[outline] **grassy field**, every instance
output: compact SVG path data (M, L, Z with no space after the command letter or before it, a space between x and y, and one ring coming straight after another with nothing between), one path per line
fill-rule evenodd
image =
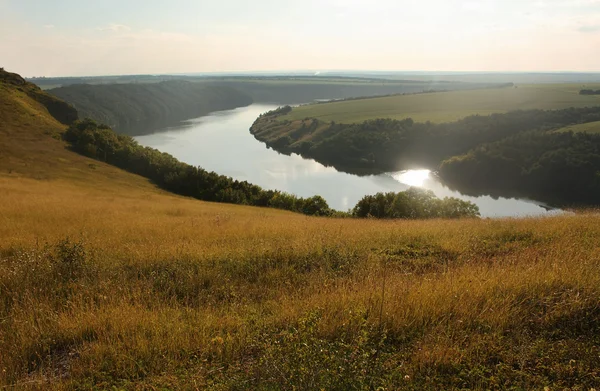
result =
M600 133L600 122L593 122L589 123L574 125L562 128L556 131L559 132L566 132L571 131L576 133L580 132L593 133Z
M409 117L419 122L431 121L436 123L453 121L475 114L485 115L523 109L558 109L572 107L600 106L600 96L583 96L578 93L584 86L577 84L537 84L535 85L520 85L515 88L504 88L405 95L308 105L295 108L292 112L281 119L295 120L309 118L346 123L362 122L368 119L383 118L403 119ZM600 89L600 85L585 85L586 89L591 86Z
M530 390L552 385L586 390L600 382L598 359L600 352L600 258L600 218L594 213L544 219L386 222L310 218L272 210L211 204L161 194L149 186L95 188L58 179L49 181L4 177L0 179L0 351L0 383L23 389L178 389L289 389L293 383L300 389L347 389L376 383L388 389L501 389L513 384Z
M326 390L519 389L560 389L587 390L600 384L600 216L593 211L550 218L441 221L385 221L315 218L269 209L207 203L166 194L144 179L74 154L51 136L62 129L40 106L15 92L4 91L0 133L0 388L26 390L196 390L201 389Z

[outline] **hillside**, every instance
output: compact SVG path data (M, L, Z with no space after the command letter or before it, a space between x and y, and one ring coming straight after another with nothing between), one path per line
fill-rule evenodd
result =
M323 121L332 121L344 123L358 123L371 119L383 118L400 119L412 118L416 123L429 121L439 123L455 121L471 115L486 115L517 110L543 109L550 110L578 107L600 106L600 96L580 95L581 84L537 84L535 85L520 85L515 87L493 88L463 91L455 91L420 94L404 95L308 105L297 108L282 119L293 121L308 118L316 118Z
M239 107L246 106L252 103L251 97L230 87L209 85L180 81L166 81L158 83L134 84L119 84L97 85L81 84L47 90L49 93L73 105L78 111L82 117L88 117L112 127L119 132L134 135L151 133L162 127L175 124L180 121L205 115L213 111L233 109Z
M37 103L37 105L42 105L55 120L63 124L69 124L77 120L78 115L75 109L64 102L43 91L33 83L30 83L17 74L8 72L0 67L0 85L2 86L3 102L6 105L10 105L13 100L6 95L12 93L19 95L18 99L22 101L25 95ZM36 116L37 108L29 108L30 116ZM4 121L9 121L5 117Z
M115 186L140 187L156 192L155 188L146 179L126 173L113 167L69 151L60 139L60 134L66 129L66 125L58 121L67 119L72 120L77 118L77 112L68 104L41 91L35 85L25 82L17 75L0 71L0 177L7 183L13 181L19 182L23 180L54 181L73 183L98 190ZM56 119L44 103L52 100L52 107L60 107Z
M0 362L0 388L23 390L102 390L106 389L223 390L353 389L416 390L459 389L590 389L600 384L600 274L600 216L593 211L545 219L389 221L317 218L271 209L202 202L160 191L144 179L72 152L51 135L65 131L45 107L11 85L1 83L0 110Z

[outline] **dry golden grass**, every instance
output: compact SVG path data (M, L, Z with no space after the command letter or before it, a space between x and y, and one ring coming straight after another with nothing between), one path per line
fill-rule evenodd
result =
M518 389L559 389L587 390L600 384L600 216L594 212L548 218L445 221L384 221L314 218L275 210L206 203L167 194L138 177L72 154L53 138L37 136L19 140L22 155L15 154L15 141L3 139L3 151L10 149L13 156L0 162L0 386L9 389L340 389ZM14 135L17 129L4 126L0 131Z
M397 376L409 376L416 387L476 385L473 374L457 382L456 373L479 366L498 373L498 363L523 367L512 381L533 387L554 382L533 359L544 359L556 367L551 371L567 371L570 359L576 362L583 377L562 375L563 384L594 384L599 378L597 363L600 291L600 218L594 213L541 219L385 222L310 218L274 210L205 203L164 194L150 188L96 189L62 180L42 181L25 178L0 178L0 235L2 300L0 334L0 347L11 354L0 356L3 383L42 389L102 388L114 385L125 388L200 388L223 383L226 389L257 377L243 374L257 370L263 338L273 338L313 311L319 311L318 341L336 340L349 327L350 313L363 311L368 323L386 328L386 355L404 363ZM81 277L62 282L44 261L44 243L54 243L66 237L84 243L86 254ZM492 374L481 374L481 388L494 385Z

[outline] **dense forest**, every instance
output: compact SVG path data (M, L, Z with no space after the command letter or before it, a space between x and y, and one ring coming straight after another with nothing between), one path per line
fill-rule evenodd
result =
M321 196L301 198L280 191L266 190L245 181L238 181L228 177L180 162L172 156L152 148L140 146L132 137L116 133L106 125L99 125L91 119L75 122L64 134L64 139L69 142L74 150L87 156L101 160L150 179L163 189L182 195L208 201L277 208L314 216L348 217L352 214L332 210ZM433 194L416 195L421 193L413 191L405 197L400 193L394 198L392 207L386 207L385 213L355 212L355 217L398 218L432 218L439 217L454 218L479 216L478 209L475 205L454 199L437 200ZM357 206L356 212L363 208ZM413 214L412 210L420 210Z
M441 178L461 191L467 186L471 193L531 197L557 205L585 204L597 205L600 201L600 190L598 179L600 175L600 135L557 133L553 130L572 124L600 121L600 108L575 108L551 111L539 110L521 111L485 116L471 116L456 122L439 124L428 123L416 123L411 119L400 120L382 119L370 120L357 124L341 124L308 118L301 121L281 121L277 118L292 109L283 107L260 116L251 129L254 136L276 150L285 153L296 153L353 174L371 174L412 168L425 167L440 171Z
M165 126L187 119L205 115L214 111L231 109L252 104L252 98L242 92L226 86L218 86L182 81L167 81L158 83L97 85L81 84L49 90L48 92L75 106L81 116L91 118L101 123L105 123L120 132L132 135L146 134Z

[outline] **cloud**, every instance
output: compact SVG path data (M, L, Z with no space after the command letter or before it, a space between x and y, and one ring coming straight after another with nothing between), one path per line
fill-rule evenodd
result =
M131 31L131 27L122 24L118 24L112 23L106 27L98 28L97 30L101 31L116 32L126 32Z
M600 53L600 10L566 8L568 4L593 4L599 0L545 0L546 8L535 7L539 0L405 0L382 0L370 8L371 0L306 0L316 12L310 18L300 21L275 18L277 22L268 22L245 19L215 18L206 24L151 23L150 19L135 20L123 15L116 19L112 16L92 24L81 24L73 27L55 16L35 23L26 23L1 11L4 0L0 0L0 49L4 65L27 75L63 75L173 73L254 70L315 69L475 70L507 71L597 70L596 56L583 56L579 53ZM415 5L399 12L392 12L399 3ZM340 21L333 17L337 12L343 13L348 20ZM49 22L56 24L55 29L43 25Z
M49 29L54 29L55 27L55 25L51 24L47 24L43 26L44 28Z

